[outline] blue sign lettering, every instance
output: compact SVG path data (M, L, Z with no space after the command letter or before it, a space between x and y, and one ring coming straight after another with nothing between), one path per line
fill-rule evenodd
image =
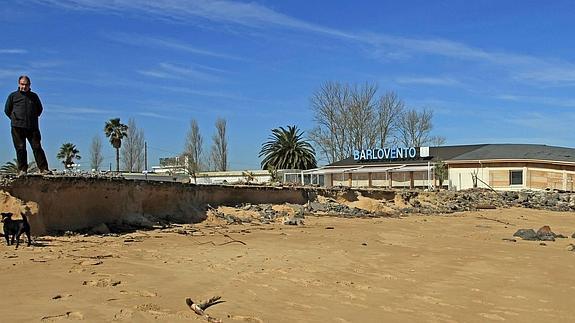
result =
M418 157L418 149L415 147L391 147L393 148L386 147L388 148L367 149L363 149L359 150L355 149L353 151L353 159L357 161L366 160L373 160L396 159L413 159ZM426 155L421 157L427 157Z

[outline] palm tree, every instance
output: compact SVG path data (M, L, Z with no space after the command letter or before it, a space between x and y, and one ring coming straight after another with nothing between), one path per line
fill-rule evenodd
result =
M111 119L105 123L104 131L106 136L110 138L110 142L112 146L116 149L116 171L119 172L119 151L121 144L123 138L127 137L128 126L120 122L120 118Z
M289 126L285 130L283 127L272 129L272 134L267 141L263 145L258 157L264 157L261 163L262 169L304 169L315 168L317 164L315 157L315 152L312 146L306 141L302 139L303 133L299 131L295 125Z
M1 167L0 168L0 173L9 174L18 174L19 170L18 171L17 160L15 159L12 160L14 161L10 161L5 164ZM38 171L38 169L35 162L31 162L28 166L28 171L29 173L33 173Z
M60 148L60 150L58 154L57 153L57 158L62 160L62 162L64 165L65 169L69 170L73 167L74 163L73 159L77 159L77 160L81 159L81 156L79 155L79 151L74 144L70 143L64 143Z

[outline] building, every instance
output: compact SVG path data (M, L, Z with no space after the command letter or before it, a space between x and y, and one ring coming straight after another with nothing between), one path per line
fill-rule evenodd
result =
M568 191L575 191L575 149L571 148L529 144L479 144L477 145L468 145L433 147L402 147L356 150L353 156L320 168L301 172L301 178L311 183L321 183L325 186L373 187L396 188L432 188L437 187L441 184L434 168L446 167L446 177L442 183L444 187L454 190L466 189L476 187L492 188L497 190L548 189Z
M152 170L145 170L142 174L132 173L126 173L122 175L126 178L133 179L163 181L169 181L199 184L264 184L272 181L272 173L267 170L247 170L217 171L199 171L192 175L189 171L189 160L187 156L177 156L173 157L160 158L160 162L159 166L152 166ZM284 173L295 170L277 170L276 177L282 179Z

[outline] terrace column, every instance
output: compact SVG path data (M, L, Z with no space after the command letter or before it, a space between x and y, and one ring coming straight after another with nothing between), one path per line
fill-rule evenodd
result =
M368 187L372 187L372 173L367 173L368 177Z
M409 172L410 182L410 189L413 189L414 187L414 172L412 171Z

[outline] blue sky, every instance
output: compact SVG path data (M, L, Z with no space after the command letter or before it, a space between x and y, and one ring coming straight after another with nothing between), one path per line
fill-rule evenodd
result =
M132 117L144 132L149 148L149 165L157 165L159 158L178 154L182 151L190 119L198 121L206 146L203 153L208 153L216 119L220 116L228 121L230 170L259 169L258 152L273 128L295 124L304 131L314 126L308 98L326 81L379 84L379 94L395 90L410 108L434 110L434 135L444 136L449 144L501 143L530 143L574 147L575 101L575 4L571 1L309 1L81 0L4 0L0 12L0 94L6 96L17 87L17 76L28 73L32 79L32 90L39 94L46 109L41 119L43 142L51 168L63 168L55 156L62 143L73 142L81 151L83 168L88 168L90 143L96 134L104 141L105 166L114 161L114 152L103 134L103 124L112 117L120 117L125 124ZM9 132L9 120L5 117L0 126L0 163L12 160L15 156Z

